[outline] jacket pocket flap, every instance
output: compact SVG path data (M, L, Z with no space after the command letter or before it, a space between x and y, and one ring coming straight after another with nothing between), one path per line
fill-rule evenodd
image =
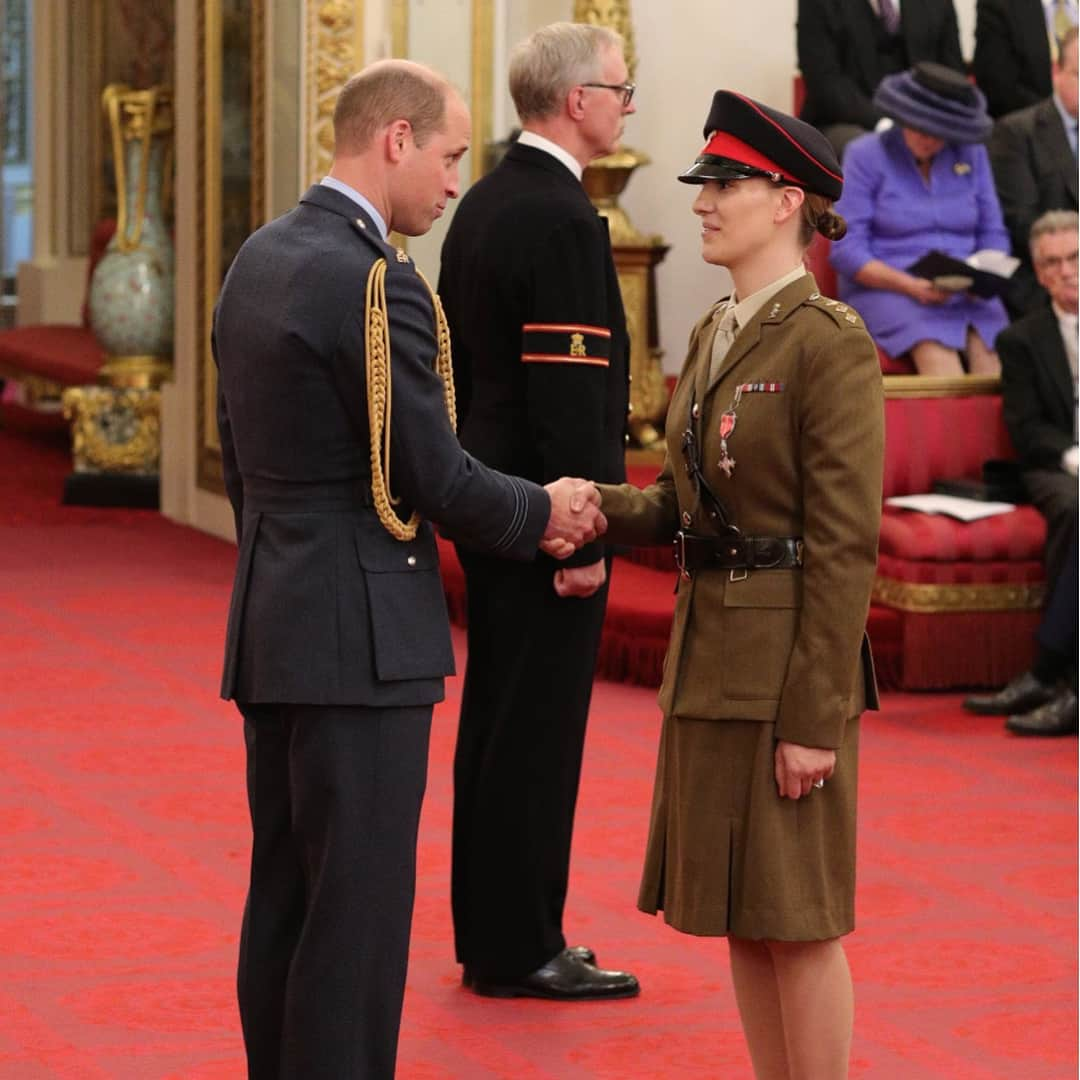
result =
M439 561L437 548L428 530L422 528L414 541L404 542L396 540L383 530L381 524L377 527L383 536L377 536L369 529L356 529L355 544L359 565L368 573L407 573L411 571L439 569Z
M802 606L802 575L800 571L782 570L752 570L745 579L725 582L723 601L724 607L779 608L797 608Z

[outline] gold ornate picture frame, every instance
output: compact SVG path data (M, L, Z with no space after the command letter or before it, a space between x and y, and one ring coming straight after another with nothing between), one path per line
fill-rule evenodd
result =
M197 486L223 494L222 460L216 420L217 380L210 345L213 310L225 270L243 238L265 220L265 110L266 0L200 0L197 27L196 80L201 137L197 145L198 208L197 235Z

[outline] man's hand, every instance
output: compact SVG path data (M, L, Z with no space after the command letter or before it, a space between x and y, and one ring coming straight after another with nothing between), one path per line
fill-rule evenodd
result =
M606 531L607 523L599 509L601 498L599 492L591 482L576 478L565 477L544 486L551 500L551 512L540 548L556 559L564 559L585 544L593 541Z
M780 797L797 799L808 794L813 790L816 781L827 781L832 775L835 768L836 752L831 750L809 747L785 741L778 740L775 753L775 777Z
M594 563L578 567L561 568L554 574L554 589L559 597L587 597L593 595L606 581L606 564L602 558Z

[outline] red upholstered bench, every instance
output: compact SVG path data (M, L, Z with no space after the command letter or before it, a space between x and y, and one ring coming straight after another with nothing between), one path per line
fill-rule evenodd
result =
M1042 557L1045 529L1042 517L1031 506L1022 506L1010 513L972 523L885 506L883 515L874 603L897 612L901 623L901 662L898 684L907 689L1000 685L1029 665L1044 589ZM886 461L883 487L885 496L930 492L936 479L980 478L984 460L1015 456L1003 422L1000 394L971 392L993 386L981 380L886 379Z
M830 241L821 235L816 234L805 256L806 267L813 273L819 289L824 296L838 297L837 275L829 261ZM914 374L914 367L910 360L891 357L878 346L878 354L883 374Z
M28 403L56 410L63 387L95 382L104 359L103 350L91 330L87 303L84 297L81 325L52 324L27 325L0 332L0 378L24 385L27 391L23 396ZM87 273L87 295L91 276L115 230L115 221L108 219L98 223L92 235L90 256Z

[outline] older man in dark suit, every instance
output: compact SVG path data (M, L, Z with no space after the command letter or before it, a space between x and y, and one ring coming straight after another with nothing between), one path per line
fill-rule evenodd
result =
M1047 577L1053 592L1059 593L1061 581L1075 581L1078 503L1077 480L1080 451L1077 445L1077 322L1080 309L1080 273L1078 269L1078 214L1072 211L1052 211L1037 219L1031 230L1031 251L1037 279L1050 295L1052 304L1021 319L998 335L997 345L1002 364L1004 416L1019 457L1032 501L1047 520ZM1034 667L996 694L968 697L964 706L974 712L1010 716L1009 730L1033 734L1075 733L1077 722L1075 620L1070 647L1059 618L1048 618L1039 637L1040 650ZM1070 605L1075 617L1077 600L1073 583ZM1051 613L1061 608L1060 595L1058 604L1051 604Z
M963 72L964 66L955 11L951 0L799 0L797 12L797 55L807 94L800 117L823 131L839 154L850 140L874 128L883 120L883 114L872 104L873 93L884 76L907 70L918 61L934 61Z
M1006 300L1015 316L1045 305L1048 296L1034 278L1029 251L1029 233L1036 218L1050 210L1076 210L1078 206L1077 153L1078 92L1080 76L1077 29L1067 32L1053 68L1052 94L1036 104L1005 116L996 125L988 147L999 199L1014 251L1024 260L1015 273Z
M633 93L618 36L598 26L562 23L543 28L516 48L510 60L510 89L524 129L499 166L470 189L457 211L444 246L440 287L453 337L455 374L469 394L462 425L462 444L486 463L542 482L566 473L617 482L624 477L624 437L628 404L628 344L625 320L607 229L581 187L580 176L590 159L615 149ZM457 955L467 984L476 994L578 999L636 995L637 979L625 972L600 969L590 948L567 948L562 926L568 881L571 838L591 689L605 608L609 560L603 546L594 543L559 566L547 560L516 566L459 545L467 586L469 652L456 753L452 898Z
M439 364L433 300L409 258L386 243L388 229L421 235L458 192L458 163L469 144L469 112L444 79L419 65L387 60L348 81L334 113L336 153L330 175L308 191L294 210L258 230L242 247L228 273L216 312L213 341L219 372L219 422L226 487L235 513L240 550L228 628L222 696L235 699L244 718L253 842L250 884L241 937L238 992L250 1077L388 1080L394 1073L415 878L415 848L432 709L454 664L433 534L427 517L486 551L528 561L542 541L554 554L565 555L604 528L585 484L566 480L543 487L490 470L461 450L450 422L449 357Z

